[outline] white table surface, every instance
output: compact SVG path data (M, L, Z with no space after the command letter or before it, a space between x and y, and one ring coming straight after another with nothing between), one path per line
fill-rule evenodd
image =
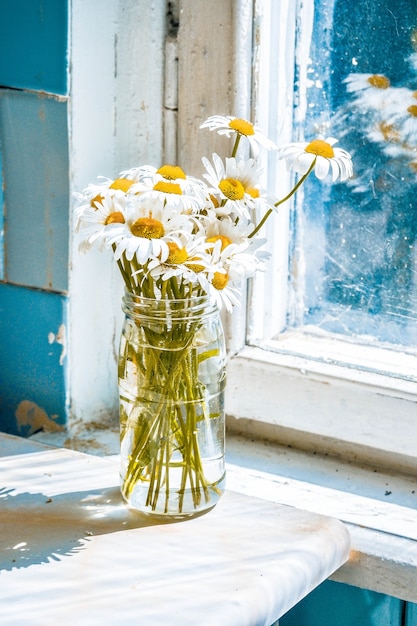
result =
M162 626L269 626L324 580L348 559L350 540L345 526L336 520L228 491L213 510L198 518L169 524L157 523L127 508L118 493L118 465L113 461L64 449L49 448L27 440L0 434L0 625L5 626L75 626L115 625Z

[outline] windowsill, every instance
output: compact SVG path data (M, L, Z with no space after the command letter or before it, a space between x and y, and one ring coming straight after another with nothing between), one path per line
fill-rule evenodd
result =
M415 474L417 470L417 459L415 455L415 419L416 395L393 389L393 381L389 384L386 377L361 371L361 382L346 379L346 372L339 372L344 368L328 363L316 363L308 359L247 346L229 360L226 393L227 412L237 424L236 431L283 444L344 458L390 471L394 468L397 473Z
M338 581L379 592L413 602L417 602L417 590L415 583L417 572L417 489L415 477L378 471L332 458L299 451L270 442L251 440L230 432L227 439L228 488L234 491L341 520L346 524L351 535L352 545L350 560L330 577ZM53 445L70 447L102 456L116 456L118 448L117 429L113 431L86 433L84 437L66 441L63 435L40 433L32 438Z
M26 624L60 621L63 615L69 615L72 623L84 623L87 614L90 623L118 624L122 615L124 624L163 624L168 618L173 625L224 624L237 626L274 623L339 568L349 557L350 537L346 527L337 520L228 490L208 515L196 515L182 523L166 524L164 520L141 514L124 505L118 484L118 465L115 458L104 458L3 434L0 438L0 465L5 487L2 491L2 593L5 599L0 608L0 622ZM26 594L30 588L37 588L37 594Z
M351 553L349 561L338 570L331 578L340 582L372 590L412 602L417 602L417 589L415 583L417 572L417 489L415 477L383 472L328 457L300 451L268 442L251 440L233 434L228 436L227 454L228 462L228 486L233 490L335 518L345 522L351 536Z

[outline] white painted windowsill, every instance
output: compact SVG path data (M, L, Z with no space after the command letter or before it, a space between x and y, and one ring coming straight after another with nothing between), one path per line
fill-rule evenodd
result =
M3 626L44 624L115 625L145 624L181 626L207 625L230 626L270 626L331 575L349 558L350 536L345 526L338 520L228 490L209 514L195 516L182 523L175 520L168 525L161 519L143 515L125 505L120 493L116 458L104 458L0 433L0 463L3 486L0 497L2 596L0 621Z
M401 476L373 470L329 457L299 451L269 442L252 440L229 432L227 439L227 485L230 490L341 520L345 523L351 535L352 547L349 561L331 576L333 580L372 590L412 602L417 602L417 587L415 583L417 575L417 481L411 476ZM116 456L118 447L116 430L112 432L85 434L85 439L58 440L56 434L39 433L32 438L45 443L61 445L104 456Z
M234 435L228 437L227 457L228 461L228 487L233 490L338 519L345 523L351 536L351 551L349 561L332 575L330 579L386 594L415 603L417 598L417 480L411 476L401 476L359 466L329 457L299 451L267 442L259 442Z

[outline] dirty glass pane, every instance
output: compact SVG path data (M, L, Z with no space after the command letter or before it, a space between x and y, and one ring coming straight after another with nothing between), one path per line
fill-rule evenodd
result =
M291 257L291 273L292 307L289 313L289 326L302 327L314 333L326 331L351 339L417 348L417 288L416 259L417 203L417 0L364 0L352 3L346 0L315 0L314 32L310 54L311 62L307 78L307 114L302 130L303 139L309 140L319 135L339 138L339 146L350 151L354 161L355 177L350 183L328 184L319 183L311 176L294 212L293 225L294 242Z

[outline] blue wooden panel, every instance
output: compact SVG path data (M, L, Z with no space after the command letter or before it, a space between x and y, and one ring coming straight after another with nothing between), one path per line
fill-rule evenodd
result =
M59 94L67 94L67 42L68 4L67 0L19 0L7 1L3 0L0 5L0 85L4 86L37 90Z
M1 136L0 132L0 280L3 280L4 276L4 216L3 205L4 207L3 192L4 183L3 176L2 155Z
M405 622L404 626L417 626L417 604L411 603L407 603L406 610L406 615Z
M43 428L56 430L61 429L66 419L66 375L65 336L64 329L66 318L67 298L60 295L0 283L0 429L8 433L26 435Z
M397 599L370 591L357 588L330 581L326 581L283 617L279 621L279 626L401 626L401 615L403 607L403 602Z
M67 103L50 96L3 89L0 93L0 141L3 161L5 224L5 281L35 287L66 292L68 284L69 202L69 170L67 116Z

